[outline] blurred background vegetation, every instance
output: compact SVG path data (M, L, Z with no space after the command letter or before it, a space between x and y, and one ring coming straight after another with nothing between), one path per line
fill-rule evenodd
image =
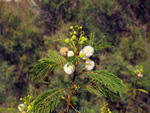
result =
M60 47L65 46L65 44L53 42L56 39L61 37L66 39L69 35L69 26L78 24L82 26L87 36L88 36L90 32L94 32L97 40L105 34L105 38L104 42L111 42L114 47L112 48L103 49L95 53L93 59L98 64L96 68L99 69L104 69L113 73L123 80L126 85L127 94L125 94L115 102L111 102L109 99L105 98L100 99L94 95L87 92L80 91L73 99L74 107L88 109L89 113L99 113L101 108L107 101L109 109L114 113L124 113L127 107L131 93L136 77L136 75L132 72L136 65L142 65L144 70L143 78L139 78L136 87L140 89L144 89L150 92L150 0L24 0L16 2L13 0L10 2L5 2L2 0L0 3L0 108L16 108L20 102L20 98L28 95L29 94L34 97L52 87L54 87L45 82L49 82L57 87L64 85L69 87L70 83L68 75L62 74L63 70L56 70L53 72L48 74L44 81L31 81L29 77L31 68L36 64L39 59L45 57L49 49L59 51ZM129 111L132 113L150 113L150 93L138 92L137 90L134 94Z

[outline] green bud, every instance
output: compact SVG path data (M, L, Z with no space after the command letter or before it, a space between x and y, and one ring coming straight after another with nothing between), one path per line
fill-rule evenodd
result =
M80 29L82 29L82 26L80 26Z
M75 36L77 33L75 30L74 32Z
M81 37L81 41L84 41L85 39L85 37Z
M85 54L84 53L80 53L79 56L81 58L83 58Z
M84 44L84 41L80 41L79 44Z
M20 100L23 100L21 97Z
M70 26L70 29L73 29L73 26Z
M69 44L67 43L69 43L69 39L67 37L65 40L65 43Z
M80 26L77 25L74 27L78 28Z
M20 104L19 106L21 109L22 110L26 109L22 106Z
M31 109L31 105L30 104L27 108L28 110Z
M73 35L73 33L70 33L70 35Z
M77 38L76 37L74 34L72 37L73 40Z
M25 106L27 103L28 102L24 102Z
M140 71L143 72L143 69L141 67Z
M87 38L85 38L84 41L87 41Z

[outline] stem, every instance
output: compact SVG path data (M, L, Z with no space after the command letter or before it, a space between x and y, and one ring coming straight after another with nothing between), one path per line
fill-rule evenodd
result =
M133 95L134 89L135 88L136 89L135 85L136 85L137 81L137 77L138 78L137 76L136 81L134 85L134 88L132 90L132 91L129 102L128 101L128 105L125 113L129 113L128 112L130 105Z
M68 111L70 104L73 93L74 87L74 83L76 75L74 71L73 80L72 78L72 83L70 95L68 101L66 109L66 112L64 113L68 113ZM78 46L77 44L76 57L78 53ZM76 61L75 63L75 70L76 68Z
M70 94L69 99L67 104L66 111L65 113L68 113L68 111L70 104L71 98L73 93L74 85L74 81L72 81L71 91Z
M130 105L133 95L134 90L133 90L128 104L127 108L125 113L128 113L128 108L129 110Z
M69 45L74 49L75 49L70 42Z

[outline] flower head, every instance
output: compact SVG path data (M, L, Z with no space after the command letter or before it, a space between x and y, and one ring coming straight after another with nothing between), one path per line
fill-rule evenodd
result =
M67 54L68 57L70 57L74 56L74 52L73 51L69 51Z
M85 63L85 68L90 71L91 70L93 69L95 65L94 61L90 60L87 60Z
M89 46L85 46L83 49L83 53L84 51L85 56L89 57L93 55L94 51L94 48L92 46L88 45Z
M140 77L143 77L143 74L140 73L136 76Z
M66 63L64 67L64 71L68 74L72 74L75 70L75 66L73 65L68 65L68 63Z
M24 110L26 106L24 104L20 104L19 103L18 108L20 112L24 112Z
M66 56L68 51L69 51L69 49L65 47L62 47L60 50L60 54L64 56Z

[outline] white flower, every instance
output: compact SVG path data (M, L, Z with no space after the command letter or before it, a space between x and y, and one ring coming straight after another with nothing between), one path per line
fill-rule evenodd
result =
M82 60L83 58L84 60L88 58L86 55L85 57L85 53L82 51L84 50L80 50L79 54L83 53L84 53L84 58L83 56Z
M74 52L73 51L69 51L67 54L68 57L70 57L74 56Z
M69 65L69 67L67 62L64 67L64 71L68 74L72 74L75 70L75 66L73 65Z
M24 112L25 105L24 104L20 104L19 103L18 108L20 112Z
M93 69L95 65L94 61L90 60L87 60L85 63L85 68L90 71L91 70Z
M83 53L84 53L86 57L88 57L92 56L94 52L94 48L92 46L88 45L89 46L85 46L83 49Z

